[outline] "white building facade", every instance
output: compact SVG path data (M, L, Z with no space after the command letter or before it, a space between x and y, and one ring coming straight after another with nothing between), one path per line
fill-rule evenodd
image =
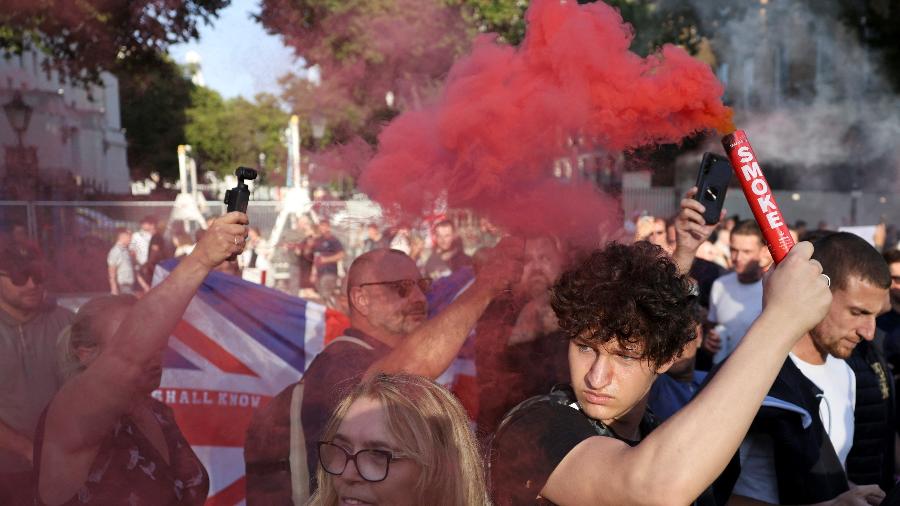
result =
M31 111L30 120L22 136L22 147L18 143L18 136L8 117L0 118L0 142L6 155L2 160L2 180L7 182L24 175L15 173L24 169L17 162L16 154L32 148L36 154L36 165L25 170L37 172L28 176L40 180L46 188L73 184L105 193L130 194L129 173L126 154L126 141L120 118L118 80L111 73L103 72L100 85L83 86L65 82L57 71L46 71L42 66L46 56L35 52L26 52L21 55L0 53L0 106L13 102L17 93ZM47 191L43 191L37 197L48 198ZM0 116L9 116L4 109L0 109Z

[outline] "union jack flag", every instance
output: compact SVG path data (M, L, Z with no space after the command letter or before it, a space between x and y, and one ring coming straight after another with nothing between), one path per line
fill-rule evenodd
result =
M206 506L231 506L245 503L245 485L243 453L245 433L254 410L264 405L289 384L296 382L327 341L343 332L347 325L346 317L321 305L225 274L214 272L207 277L171 336L165 356L161 387L152 395L172 408L179 426L210 474L210 491ZM174 260L160 264L154 274L154 284L161 282L177 264Z

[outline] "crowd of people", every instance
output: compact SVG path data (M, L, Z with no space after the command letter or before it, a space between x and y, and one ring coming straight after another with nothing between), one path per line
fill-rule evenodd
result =
M217 270L238 275L248 281L276 288L286 293L323 304L346 313L346 278L348 269L353 260L365 252L382 248L396 249L407 254L429 278L436 280L472 264L471 253L482 247L495 245L498 239L496 229L483 220L476 229L467 227L465 246L462 232L454 221L444 218L422 223L417 227L400 226L386 227L377 222L340 224L341 233L336 235L329 215L312 213L292 215L277 244L269 244L258 227L250 226L244 251ZM118 228L106 261L110 294L142 294L149 290L155 266L162 260L182 257L190 253L205 232L203 228L188 234L180 222L173 222L167 231L166 223L152 215L141 219L138 229Z
M416 231L367 224L365 241L352 249L336 238L328 221L301 216L281 244L269 247L241 212L223 215L193 241L178 234L167 243L150 217L135 232L120 230L108 257L110 295L92 299L73 314L46 298L41 257L13 240L0 254L0 504L203 504L210 478L179 429L170 409L149 395L159 386L165 343L208 272L221 269L245 276L267 271L280 254L297 259L288 281L346 313L351 326L317 355L302 376L254 413L245 442L247 504L517 505L522 504L900 504L894 494L900 456L896 374L900 359L900 252L880 239L796 225L798 245L776 266L756 223L722 215L717 225L707 225L692 188L672 219L638 217L633 240L579 248L550 236L489 238L467 252L452 220L438 220L430 226L430 248ZM477 384L442 386L436 382L463 353L474 358ZM177 251L182 259L163 281L152 285L153 266Z
M449 219L438 219L418 227L400 226L387 227L375 222L345 225L345 240L336 237L328 217L305 214L296 217L277 245L268 245L264 241L247 245L258 257L264 259L264 268L274 273L278 264L287 265L286 273L274 285L285 292L320 302L340 310L347 310L345 300L347 271L353 260L364 253L377 249L388 248L401 251L414 261L427 277L436 280L447 276L463 267L472 265L471 253L482 247L496 245L497 239L492 226L483 221L477 231L468 234L468 246L464 246L463 238L457 225ZM245 261L242 265L245 271L248 265Z

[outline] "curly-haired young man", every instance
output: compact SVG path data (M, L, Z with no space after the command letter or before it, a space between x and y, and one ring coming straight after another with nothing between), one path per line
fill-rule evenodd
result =
M633 245L609 244L560 277L553 290L553 308L569 338L570 386L524 402L508 414L495 437L490 460L493 495L496 505L545 504L689 504L702 494L731 459L767 391L793 344L824 317L831 299L820 265L810 258L814 248L808 243L799 243L769 278L766 288L767 306L723 369L696 398L657 429L646 409L646 395L658 375L666 371L695 335L695 303L689 281L674 263L658 247L641 241Z

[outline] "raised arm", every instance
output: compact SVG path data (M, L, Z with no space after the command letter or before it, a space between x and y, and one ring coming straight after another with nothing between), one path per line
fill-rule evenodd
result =
M706 207L693 198L697 192L696 185L686 192L680 204L680 211L675 220L676 238L676 247L673 253L673 259L677 266L680 274L685 275L690 271L698 249L710 236L715 229L717 224L707 225L702 215ZM720 216L720 220L724 218L727 211L723 210Z
M612 438L592 437L582 442L569 453L554 470L541 493L548 499L562 505L599 504L690 504L720 474L739 446L763 399L795 342L825 316L831 301L831 294L821 275L821 265L811 258L813 246L805 242L797 245L769 278L765 287L766 307L724 366L697 397L634 448Z
M457 355L467 336L490 302L497 294L506 289L522 275L524 241L517 238L505 238L497 246L471 286L437 316L426 322L408 336L384 358L376 362L368 369L367 374L404 372L434 379L444 372Z
M136 396L146 395L139 388L147 367L160 356L172 331L180 320L188 304L209 272L233 253L239 253L243 247L247 221L246 215L234 212L217 219L191 254L183 259L167 278L137 302L98 356L86 370L65 383L50 403L46 421L46 442L65 452L76 452L94 447L99 444L110 428L129 408Z

